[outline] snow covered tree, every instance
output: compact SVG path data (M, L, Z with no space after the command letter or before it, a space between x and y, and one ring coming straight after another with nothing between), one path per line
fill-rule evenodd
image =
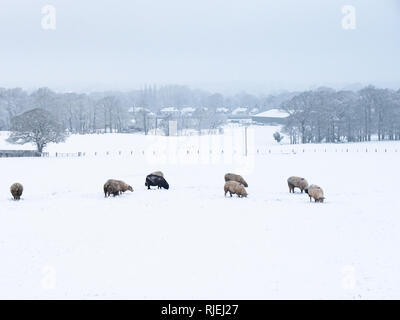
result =
M42 152L49 142L57 143L65 141L66 137L66 134L61 125L57 122L52 114L45 110L38 108L31 110L24 113L11 119L11 129L12 133L8 139L8 142L16 144L34 143L36 146L38 151Z

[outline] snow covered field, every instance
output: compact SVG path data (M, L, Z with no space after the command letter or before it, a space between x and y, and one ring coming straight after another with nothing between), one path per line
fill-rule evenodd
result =
M64 158L0 158L0 298L80 298L87 299L122 298L189 299L196 298L219 299L340 298L351 299L400 298L400 259L397 248L400 238L400 204L396 187L399 180L400 144L394 142L344 145L318 145L319 151L328 148L331 152L313 152L313 146L305 146L309 152L265 152L258 155L254 150L292 150L291 146L279 146L270 139L275 128L249 128L249 157L243 157L243 130L236 130L237 138L231 140L229 132L224 136L161 138L126 135L108 135L72 137L67 143L48 147L50 152L92 152L124 150L122 154ZM325 190L326 203L311 203L305 194L289 194L286 180L289 175L302 175ZM248 198L223 198L223 177L226 172L242 173L249 183ZM121 179L131 184L135 191L115 198L105 198L101 187L108 178ZM162 170L171 186L169 190L146 190L144 185L145 175L155 170ZM25 190L21 202L12 201L8 186L17 181L23 183ZM193 152L202 145L204 150L213 149L214 153ZM334 148L350 148L349 152L334 152ZM156 145L164 154L151 154ZM360 152L366 147L380 152ZM224 153L216 152L223 145ZM145 155L138 152L145 147Z

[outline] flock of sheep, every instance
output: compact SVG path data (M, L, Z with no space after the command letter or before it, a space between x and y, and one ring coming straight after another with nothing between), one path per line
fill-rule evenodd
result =
M304 190L308 194L310 198L310 203L313 198L315 202L323 202L325 198L322 188L318 186L313 184L309 186L307 180L301 177L292 176L287 179L289 189L289 193L294 193L295 188L299 188L302 194ZM229 192L231 198L233 194L237 194L239 198L240 197L247 197L247 193L245 189L249 186L242 176L233 173L229 173L225 175L225 184L224 188L225 196Z
M133 188L129 185L124 182L119 180L110 179L106 181L103 188L104 190L105 198L111 195L116 196L121 194L129 190L129 191L133 192ZM146 177L145 185L149 190L151 186L157 186L159 190L160 188L169 189L169 183L165 180L164 175L161 171L157 171L150 174Z
M309 186L306 179L300 177L292 176L287 179L287 181L289 188L289 193L294 193L295 188L299 188L301 192L305 191L310 197L310 203L313 198L315 202L322 202L325 200L323 190L318 186L313 184ZM224 176L225 182L224 188L225 198L228 192L231 198L234 193L239 197L247 197L248 194L246 190L248 186L247 182L239 175L231 173L228 173ZM129 190L129 191L133 192L133 188L128 184L120 180L110 179L105 182L103 189L106 198L110 196L110 195L117 196ZM159 189L163 188L165 189L169 189L169 183L165 180L164 175L161 171L156 171L146 176L145 185L149 190L151 186L155 186ZM15 200L20 200L23 190L23 185L19 183L15 183L9 188L14 199Z
M303 178L294 176L288 178L287 183L288 181L289 191L290 192L294 193L294 188L299 188L303 194L303 190L304 191L308 194L310 198L310 202L311 202L313 198L315 202L323 202L325 198L324 197L324 193L321 187L318 186L313 184L309 186L307 180Z

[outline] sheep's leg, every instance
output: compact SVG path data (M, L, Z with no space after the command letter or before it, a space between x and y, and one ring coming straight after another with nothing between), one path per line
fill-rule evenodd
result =
M312 199L310 195L310 202L312 202Z
M230 192L230 197L232 197L232 192Z

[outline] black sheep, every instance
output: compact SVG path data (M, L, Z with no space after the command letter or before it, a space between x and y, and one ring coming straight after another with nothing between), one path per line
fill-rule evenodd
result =
M157 186L159 190L160 189L162 188L169 189L169 185L166 180L162 177L157 175L151 174L146 177L145 187L146 185L150 190L150 186Z

